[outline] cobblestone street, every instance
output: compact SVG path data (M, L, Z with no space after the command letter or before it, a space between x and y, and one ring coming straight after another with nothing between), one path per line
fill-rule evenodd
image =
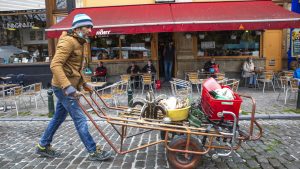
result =
M284 103L284 97L282 93L278 101L277 98L279 93L279 89L275 92L268 90L263 95L261 89L255 89L251 88L240 87L238 92L246 94L252 96L255 100L257 105L256 110L256 114L263 114L267 115L278 114L294 114L300 112L295 111L296 105L296 100L292 94L286 105ZM27 104L27 109L22 104L19 108L20 113L19 114L20 117L26 116L27 118L32 117L38 117L47 116L48 110L48 105L47 90L43 90L42 94L46 104L42 103L42 99L38 98L38 109L36 109L34 103L29 104L29 98L24 98ZM4 112L1 110L2 104L0 103L0 118L8 118L12 117L13 118L17 116L15 109ZM170 87L168 83L165 83L162 89L155 91L156 96L163 94L170 96L172 95ZM250 115L251 108L251 104L249 99L244 99L242 106L243 111L242 115ZM127 105L127 94L118 96L118 100L120 105ZM146 92L144 92L144 96L141 95L141 90L139 89L134 91L134 97L141 97L145 98ZM193 101L197 101L200 97L198 93L194 90L192 97L193 97Z
M63 153L59 158L51 159L41 158L34 154L35 146L48 122L42 121L21 122L7 121L0 121L0 168L6 169L11 168L35 168L39 169L44 168L50 169L55 168L116 168L128 169L133 168L157 168L155 169L169 168L166 158L164 146L161 144L131 153L124 155L116 155L110 161L102 162L91 162L87 160L87 153L76 132L72 121L68 121L63 124L56 134L53 143L53 147ZM218 168L222 169L231 168L262 168L266 169L279 168L298 169L300 165L300 140L299 135L300 125L300 121L295 120L291 121L285 120L274 120L270 121L259 121L262 125L264 129L264 133L263 137L260 141L243 143L241 148L233 154L231 158L219 158L215 161L208 155L203 156L201 163L198 168ZM141 143L145 143L159 139L159 134L155 130L148 134L144 134L140 137L134 137L125 143L131 148ZM116 142L120 139L107 122L98 121L98 125L103 128L112 141ZM96 142L103 145L105 150L109 150L110 148L99 135L91 123L89 123L91 132ZM248 124L248 121L241 121L241 126ZM130 132L136 132L133 128Z

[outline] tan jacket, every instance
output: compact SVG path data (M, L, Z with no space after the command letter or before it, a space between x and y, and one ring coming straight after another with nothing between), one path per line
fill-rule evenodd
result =
M84 79L82 77L81 71L82 69L84 57L83 56L83 45L86 41L84 39L80 38L75 35L67 35L60 38L59 41L57 45L56 52L52 61L50 65L50 68L53 74L52 83L53 86L58 87L63 89L70 85L71 85L79 90L80 86L84 83Z

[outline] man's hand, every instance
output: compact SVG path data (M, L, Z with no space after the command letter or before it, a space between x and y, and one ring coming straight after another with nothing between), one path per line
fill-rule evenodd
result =
M84 83L83 85L83 89L86 91L92 92L93 90L92 86L87 83Z
M75 96L75 95L77 91L74 87L70 85L70 86L67 87L63 89L64 92L66 96Z

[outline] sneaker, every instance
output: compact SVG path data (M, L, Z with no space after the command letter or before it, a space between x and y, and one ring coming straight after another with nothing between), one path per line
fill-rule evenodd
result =
M96 147L96 151L92 153L89 154L88 160L93 161L103 161L109 159L111 156L111 152L107 151L105 151L101 150L101 147L97 145Z
M42 145L37 144L36 150L36 154L38 154L44 157L55 158L55 157L59 157L60 155L61 154L57 152L51 148L51 145L44 147L40 146Z

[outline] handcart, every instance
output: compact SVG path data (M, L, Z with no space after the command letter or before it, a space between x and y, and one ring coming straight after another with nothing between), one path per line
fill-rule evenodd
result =
M120 106L116 107L111 107L102 99L100 94L94 91L88 96L83 95L85 94L81 94L77 101L83 111L101 135L116 153L121 154L125 154L158 144L163 144L166 148L167 158L170 165L174 168L186 169L191 168L196 168L199 164L202 155L207 154L211 155L212 158L216 158L224 156L229 156L233 151L238 149L244 141L249 141L258 140L262 135L262 128L256 120L255 117L255 109L256 105L254 100L252 97L244 95L238 95L239 98L250 99L252 103L252 111L248 129L242 129L238 124L238 114L239 113L220 109L212 115L213 111L213 107L202 106L208 120L203 122L199 127L194 126L187 120L172 122L164 120L165 114L158 110L156 116L146 116L141 113L141 109L132 108ZM125 140L154 130L160 131L164 137L160 140L150 141L149 143L140 145L130 149L124 144ZM101 128L97 124L94 118L87 110L87 106L91 108L96 115L104 120L113 127L120 137L120 145L115 145ZM137 128L143 130L137 133L131 134L129 128ZM108 115L106 109L118 112L116 115ZM202 99L209 96L202 96L201 104L205 104L205 100ZM87 104L87 105L83 105L80 101L81 97ZM231 101L223 101L229 103ZM203 94L206 94L204 90Z

